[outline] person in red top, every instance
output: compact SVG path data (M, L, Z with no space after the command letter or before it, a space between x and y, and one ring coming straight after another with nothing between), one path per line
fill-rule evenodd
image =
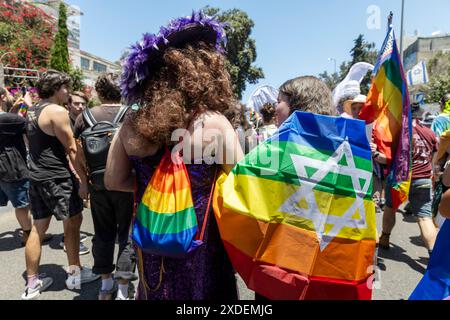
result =
M418 104L412 104L413 128L413 163L412 182L410 190L409 199L412 213L417 219L420 229L422 238L430 254L433 249L437 234L437 230L432 219L432 180L433 170L432 163L433 155L437 152L438 144L437 138L432 130L422 125L420 122L422 111ZM386 207L383 218L383 233L380 239L379 244L380 248L389 249L389 237L391 232L395 225L395 213L392 209L392 201L389 192L387 191Z

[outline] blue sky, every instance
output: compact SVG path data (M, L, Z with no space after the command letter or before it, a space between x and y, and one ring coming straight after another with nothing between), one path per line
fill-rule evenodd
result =
M207 5L225 9L238 8L247 12L256 24L252 36L256 40L258 56L256 64L263 68L266 76L257 86L248 86L244 96L244 103L259 85L269 84L277 87L287 80L300 75L317 75L324 70L334 72L334 62L328 61L329 57L336 59L338 66L343 61L349 59L349 52L357 35L363 33L368 41L375 42L379 50L386 33L386 18L390 10L394 12L394 22L399 36L401 0L279 0L275 1L257 0L113 0L67 0L68 3L79 6L85 15L81 19L81 49L113 61L118 60L124 49L141 38L144 32L157 32L160 26L166 24L171 18L187 15L194 9L199 9ZM409 35L418 29L420 36L428 36L435 31L450 32L450 20L448 16L450 9L450 0L406 0L405 21L405 30ZM381 19L381 29L369 28L368 21L376 21L368 10L372 6L379 7Z

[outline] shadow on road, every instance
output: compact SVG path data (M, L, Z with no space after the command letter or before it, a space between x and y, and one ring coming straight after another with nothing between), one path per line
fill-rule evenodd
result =
M73 300L98 300L98 293L101 287L101 281L99 280L88 284L83 284L81 290L73 291L78 293L79 295L74 297Z
M422 274L424 274L426 270L426 269L415 260L411 258L408 254L406 254L407 251L400 247L394 244L391 244L391 246L390 250L386 250L380 249L379 252L379 257L395 261L402 262L406 264L414 270Z
M16 229L15 231L11 231L5 232L0 234L0 252L12 251L26 247L22 244L22 236L20 235L21 229ZM50 246L53 250L52 245L54 245L55 240L52 236L51 238L47 240L42 243L42 246Z
M40 276L47 276L53 278L53 283L51 287L46 292L58 292L66 290L65 284L66 276L66 271L62 266L54 264L48 264L44 265L39 265L39 272ZM26 282L27 276L26 271L24 271L22 275L23 278Z
M404 211L399 210L398 212L402 214L403 218L403 222L410 223L410 224L417 223L417 218L411 214L408 214Z
M0 252L13 251L19 249L23 247L22 243L21 238L19 235L19 229L16 229L18 230L5 232L0 234Z
M45 292L61 292L67 290L65 283L67 276L66 270L62 266L53 264L49 264L45 265L41 265L39 268L39 272L41 276L48 276L53 278L53 285ZM96 300L99 298L97 297L101 284L100 280L87 284L83 284L81 290L71 290L79 295L74 297L74 300ZM25 284L27 278L26 271L22 274Z
M419 236L411 236L410 239L411 244L412 244L419 247L425 247L425 245L421 237Z

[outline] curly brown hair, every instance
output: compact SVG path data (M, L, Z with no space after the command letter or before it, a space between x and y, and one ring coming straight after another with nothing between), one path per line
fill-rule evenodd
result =
M54 70L49 70L44 73L38 81L36 86L38 92L39 98L43 99L47 99L51 97L60 90L63 85L71 86L72 82L71 78L65 73Z
M157 68L152 70L153 74L147 84L142 107L131 119L136 132L152 144L161 145L170 144L171 135L174 130L187 127L189 123L197 114L207 111L215 111L223 114L234 105L235 101L232 90L229 73L226 69L224 56L216 51L216 49L203 43L189 45L185 48L169 48L164 54Z
M260 112L263 118L263 120L265 124L269 124L272 123L275 116L275 108L273 104L267 103L261 108Z
M95 84L95 89L101 101L105 101L117 103L120 103L121 99L121 95L119 81L119 75L112 73L104 73L99 76Z

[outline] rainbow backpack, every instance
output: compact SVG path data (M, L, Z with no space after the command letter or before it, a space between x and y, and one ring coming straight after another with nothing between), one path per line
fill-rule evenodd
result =
M195 211L188 172L182 158L179 154L173 154L167 149L144 194L140 203L137 208L133 226L132 238L142 251L148 253L166 257L182 259L202 245L211 204L211 200L214 187L213 185L201 232L199 234L199 227Z

